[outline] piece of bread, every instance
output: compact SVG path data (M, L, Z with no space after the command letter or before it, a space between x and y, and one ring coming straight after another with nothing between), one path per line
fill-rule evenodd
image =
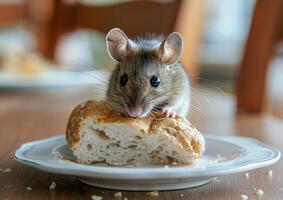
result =
M199 159L205 148L203 136L183 117L177 117L176 119L168 118L128 118L123 116L111 108L104 101L89 101L77 106L72 112L67 123L66 138L70 148L79 163L89 164L99 162L103 162L112 165L136 165L138 166L152 164L162 164L166 165L175 164L191 164Z

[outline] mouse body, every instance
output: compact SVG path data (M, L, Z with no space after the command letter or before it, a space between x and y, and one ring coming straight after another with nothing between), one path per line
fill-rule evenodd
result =
M134 117L149 117L153 112L160 111L167 117L175 117L176 115L185 116L189 110L190 104L190 80L183 66L178 62L182 52L183 42L181 35L175 32L171 34L166 38L151 35L133 40L129 39L123 31L117 28L110 30L106 37L107 48L110 56L117 61L116 69L112 72L106 94L106 100L109 104L120 112L127 116Z

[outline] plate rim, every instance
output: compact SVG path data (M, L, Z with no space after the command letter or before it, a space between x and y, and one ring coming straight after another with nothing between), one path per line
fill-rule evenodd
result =
M264 160L255 162L255 161L241 166L237 165L229 168L225 167L214 170L210 170L198 168L195 169L195 173L185 173L189 166L183 166L170 168L159 167L161 168L130 168L111 166L112 167L94 166L76 163L72 163L72 165L62 165L63 163L59 165L50 164L34 160L27 158L22 154L33 146L42 143L65 139L65 135L59 135L39 140L28 142L21 145L14 154L14 159L19 162L39 169L45 171L54 173L88 177L110 179L140 179L173 178L208 177L212 177L248 171L268 166L277 162L281 156L281 152L277 149L266 144L257 139L251 137L230 135L229 136L221 135L203 134L205 139L218 140L235 144L232 139L242 140L243 139L258 147L269 151L273 154Z

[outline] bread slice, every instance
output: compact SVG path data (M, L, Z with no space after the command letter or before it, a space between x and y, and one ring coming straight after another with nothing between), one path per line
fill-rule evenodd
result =
M79 163L89 164L93 163L102 162L112 165L132 165L141 166L154 164L158 165L162 164L166 165L177 164L191 164L198 160L205 148L204 138L184 117L177 117L176 119L168 118L130 118L124 117L110 107L104 101L87 101L87 102L77 106L72 112L67 123L66 138L70 148Z

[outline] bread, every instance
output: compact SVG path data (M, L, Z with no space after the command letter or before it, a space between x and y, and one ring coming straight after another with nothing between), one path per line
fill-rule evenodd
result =
M183 117L177 117L176 119L168 118L130 118L124 117L119 113L114 110L103 101L88 101L75 107L70 116L67 124L66 135L66 139L71 150L79 163L89 164L93 163L102 162L111 165L134 165L138 166L155 164L158 165L162 164L166 165L177 164L191 164L199 159L205 148L203 136Z

